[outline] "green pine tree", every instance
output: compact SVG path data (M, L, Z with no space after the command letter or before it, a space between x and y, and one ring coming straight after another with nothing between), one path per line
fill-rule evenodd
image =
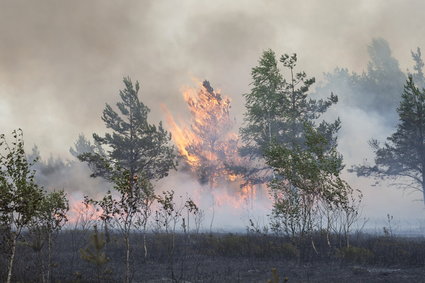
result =
M109 257L107 257L105 252L106 242L104 238L103 234L99 233L95 224L94 226L94 231L90 238L89 245L84 249L80 249L80 254L81 258L91 264L95 265L97 281L100 282L102 281L105 270L105 265L110 261Z
M396 130L392 135L388 137L386 142L382 145L376 140L372 140L370 144L375 154L374 165L368 165L356 166L351 170L356 172L360 176L374 176L380 178L405 181L406 188L415 188L422 192L425 201L425 89L419 89L416 85L412 76L409 76L404 88L400 104L397 110L399 117L399 123Z
M336 151L337 141L336 135L340 127L339 119L331 123L321 120L322 114L326 112L329 107L337 102L337 97L333 94L327 99L312 99L309 95L309 89L315 83L315 78L308 78L305 72L295 72L297 61L297 54L280 56L280 62L288 75L285 80L280 69L274 52L269 50L263 53L258 66L252 69L253 85L251 92L245 95L247 111L245 115L245 124L241 131L241 136L246 145L240 149L241 155L255 160L258 167L245 169L247 178L252 178L259 183L267 182L274 200L271 217L273 228L291 235L309 233L313 228L312 220L317 207L323 202L330 206L339 207L348 206L348 195L353 191L339 176L343 168L341 155Z
M290 71L290 77L286 80L282 75L275 53L271 50L267 50L262 55L257 66L252 69L253 88L250 93L245 94L246 104L246 111L244 119L244 124L240 131L241 138L245 145L240 148L240 154L251 159L256 166L249 168L239 168L252 183L264 183L271 180L272 176L270 166L266 165L264 157L266 151L274 144L294 147L303 143L305 138L304 131L305 122L311 126L316 127L330 140L337 141L334 137L339 127L339 119L331 124L324 122L317 127L316 121L331 105L337 102L337 97L332 94L328 99L315 100L308 96L309 89L315 82L315 78L308 78L304 72L293 73L297 60L296 54L281 56L280 61L285 68Z
M259 61L259 65L253 68L251 73L253 81L252 83L253 87L250 93L244 94L246 111L244 115L244 125L240 129L240 133L241 139L244 144L239 150L241 156L249 158L254 166L249 168L243 167L236 168L238 172L244 174L246 179L253 183L265 183L270 177L270 168L265 166L264 157L264 153L267 148L275 140L279 140L281 135L279 131L282 127L282 121L281 117L284 106L284 102L282 98L282 93L284 81L278 66L275 53L271 50L267 50L262 55Z
M106 226L111 219L123 236L126 249L125 264L126 262L125 282L130 282L131 273L131 247L130 236L131 230L141 223L145 232L147 219L150 215L151 206L155 196L151 181L160 179L168 175L169 170L176 168L176 156L174 146L170 145L171 135L163 127L161 121L158 126L148 123L149 108L140 101L138 96L139 88L139 82L133 85L130 78L124 78L125 89L120 91L121 102L116 103L120 113L113 110L111 106L107 104L103 112L102 119L108 128L112 130L112 133L106 133L104 137L94 134L95 143L105 147L104 151L96 150L78 155L79 159L88 163L92 171L92 177L100 176L113 183L118 197L113 196L112 192L107 193L102 200L98 201L86 198L86 201L102 208L102 218Z
M93 134L94 141L102 146L106 146L105 153L99 151L83 153L79 155L79 159L88 163L93 172L92 177L101 176L111 181L114 177L114 168L120 167L130 171L130 175L142 174L149 179L159 179L168 175L169 170L176 168L176 159L174 146L170 145L171 136L163 127L161 121L158 126L148 123L148 115L151 110L139 100L138 94L140 87L138 81L134 86L129 77L123 79L125 85L125 89L120 91L121 102L116 103L119 113L114 110L111 106L107 104L103 112L102 118L107 128L112 130L112 133L106 133L103 138L97 134Z

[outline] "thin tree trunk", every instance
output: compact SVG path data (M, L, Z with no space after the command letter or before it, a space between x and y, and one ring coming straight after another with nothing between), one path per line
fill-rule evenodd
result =
M213 194L212 196L213 200L212 207L212 215L210 225L210 235L212 232L212 228L214 220L215 214L215 198ZM210 191L212 191L213 187L212 181L210 181Z
M48 234L48 258L47 275L47 282L50 282L51 266L51 257L52 241L52 236L50 232Z
M174 267L174 257L175 239L175 222L174 225L172 235L172 241L171 254L170 261L171 273L171 277L173 281L173 282L178 280L175 280Z
M45 274L45 271L43 257L42 250L40 250L39 252L38 250L39 265L41 280L43 283L47 282Z
M425 206L425 150L423 150L419 152L419 154L421 157L421 176L422 185L423 201ZM424 148L424 144L422 144L422 148ZM422 140L423 140L422 136L421 139Z
M422 187L423 199L425 205L425 172L423 172L422 175Z
M15 235L12 242L11 256L10 254L10 256L8 266L8 268L7 281L5 282L9 283L11 282L12 274L12 270L15 256L16 248L17 237Z
M213 200L212 209L212 215L210 225L210 235L212 232L212 228L214 220L215 214L215 200Z
M125 282L128 283L129 283L130 275L130 244L129 233L125 236L126 252L126 267Z
M146 223L144 224L143 233L143 240L144 252L144 256L146 262L148 254L147 248L146 239Z

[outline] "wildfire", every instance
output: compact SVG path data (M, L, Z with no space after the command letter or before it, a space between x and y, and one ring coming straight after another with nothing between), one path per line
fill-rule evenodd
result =
M166 120L172 134L173 139L177 147L179 152L190 171L196 176L201 183L208 184L212 191L217 204L232 203L236 206L240 206L241 202L246 199L255 197L256 190L253 186L249 184L241 186L245 181L238 175L229 170L229 164L241 163L242 161L238 154L238 139L237 134L233 132L234 120L230 115L231 101L228 97L222 96L220 92L213 89L208 81L203 81L197 90L192 88L186 88L183 92L183 97L186 102L192 118L190 126L186 125L180 126L175 119L164 105L162 107L166 115ZM226 187L226 190L218 192L214 189Z
M99 220L102 213L99 209L97 209L91 204L87 204L83 203L82 198L78 198L70 197L70 209L67 215L69 224L77 226L78 225L88 225L89 223L93 223Z

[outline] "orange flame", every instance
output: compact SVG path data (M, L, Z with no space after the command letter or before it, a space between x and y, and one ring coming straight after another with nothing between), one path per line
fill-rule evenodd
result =
M193 165L198 163L199 161L197 157L193 155L189 154L189 153L186 149L188 146L190 140L195 140L196 138L192 133L185 128L182 128L178 126L173 117L165 105L161 105L162 110L165 112L167 124L171 127L172 137L177 147L180 154L185 158L186 162Z
M238 138L236 133L232 131L234 125L234 121L230 116L230 104L231 100L227 97L221 95L220 91L216 91L210 86L209 82L205 81L199 84L199 89L187 88L183 89L183 97L186 102L192 117L191 126L181 123L177 123L175 119L165 105L161 106L166 115L166 121L170 129L174 141L180 154L183 158L190 171L198 177L203 183L208 183L211 189L219 187L227 187L227 190L213 193L215 199L217 204L231 203L234 207L240 207L244 200L256 197L256 188L250 184L242 186L240 185L245 183L241 176L235 174L228 169L226 164L243 163L238 154Z

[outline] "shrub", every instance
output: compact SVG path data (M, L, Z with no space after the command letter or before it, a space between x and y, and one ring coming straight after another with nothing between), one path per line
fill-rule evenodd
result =
M374 256L373 252L368 249L359 247L351 246L350 247L346 247L339 249L337 253L337 257L341 258L349 262L358 263L362 264L370 262L374 257Z

